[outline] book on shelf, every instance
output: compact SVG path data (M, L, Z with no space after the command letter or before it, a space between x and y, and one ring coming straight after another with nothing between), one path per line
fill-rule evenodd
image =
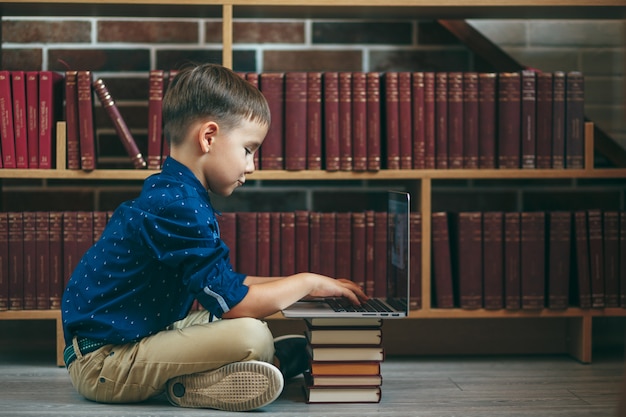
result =
M447 129L448 135L448 168L453 169L459 169L463 168L464 150L464 116L463 112L464 108L463 95L463 72L448 72L448 90L447 94L448 108L447 121L448 125Z
M397 72L386 72L383 75L384 105L385 146L384 146L386 169L400 169L399 108L399 78Z
M306 170L322 170L322 122L323 118L322 107L322 72L319 71L307 72L307 103L306 124L307 128L306 165Z
M313 211L309 215L309 270L314 273L321 273L322 256L325 261L325 252L322 254L322 247L325 251L321 244L321 213Z
M448 169L448 72L435 72L435 97L434 95L435 104L434 108L435 112L435 168L440 169Z
M23 259L21 277L23 291L22 308L26 310L33 310L37 308L36 279L36 216L35 212L22 212L22 235Z
M366 73L366 110L367 114L366 121L367 125L366 129L367 161L367 169L370 171L379 171L381 167L381 96L380 92L381 78L381 73L373 71Z
M409 237L410 243L410 290L409 299L410 309L419 309L422 305L422 284L421 280L422 274L422 217L420 212L411 212L409 217L410 231Z
M548 263L547 268L547 284L546 295L547 307L551 309L564 309L568 307L569 303L569 290L570 270L572 217L571 212L565 211L553 211L547 213L547 234L546 238L547 252L546 258Z
M452 276L450 238L449 234L448 215L446 212L432 212L432 234L431 238L432 250L432 262L433 304L436 308L454 308L455 304L454 299Z
M479 97L478 72L464 72L463 77L463 168L469 169L479 169L479 140L480 136L479 131Z
M6 70L0 72L0 141L2 153L2 158L0 167L5 168L16 168L15 139L13 120L13 101L11 91L11 72Z
M339 72L338 77L338 117L339 139L339 169L343 171L351 171L353 167L352 122L353 117L352 110L352 72Z
M497 167L496 154L497 131L496 127L497 113L497 73L479 73L478 80L479 132L479 168L484 169L493 169Z
M584 125L585 121L584 112L584 82L583 73L576 71L571 71L566 73L565 86L565 167L569 169L580 169L584 168Z
M521 161L521 167L525 169L533 169L537 167L536 162L536 149L537 145L536 134L536 129L537 115L536 111L537 103L537 78L534 70L523 70L521 73Z
M27 131L28 153L28 168L35 169L39 168L39 71L26 71L25 75L26 79L26 113Z
M458 307L465 309L478 309L483 307L483 286L482 279L483 275L482 266L482 213L478 212L459 212L454 217L453 237L455 244L453 247L453 276L455 280L458 294Z
M379 374L375 375L314 375L309 372L304 372L304 378L305 384L310 387L335 387L339 388L344 387L374 387L382 385L382 375Z
M497 155L499 168L512 169L520 168L521 111L521 104L520 100L521 90L520 72L502 72L498 74L498 84L497 89L498 105L497 109L498 113Z
M516 310L521 308L521 267L520 269L521 244L520 213L516 212L506 212L504 215L504 246L503 250L504 256L504 296L505 308L509 310Z
M351 273L350 277L352 281L356 282L360 288L365 289L366 281L365 282L366 272L366 233L365 212L353 212L351 216L351 234L350 238L351 246L350 250L351 256L350 260L351 266Z
M565 128L566 124L565 117L565 73L562 71L556 71L553 73L552 94L552 168L561 169L565 168Z
M536 85L537 89L536 94L536 165L537 169L547 169L552 168L552 135L553 111L552 72L538 72L536 76Z
M265 72L260 74L259 81L259 88L267 100L272 118L270 126L264 141L260 156L261 168L265 170L280 170L284 169L284 147L283 143L284 135L284 115L285 105L284 98L285 86L284 82L285 78L285 74L281 72L271 73Z
M590 263L589 254L589 248L587 212L582 210L574 211L574 241L575 245L572 260L572 267L575 272L573 282L575 289L572 293L572 304L584 308L590 308L592 304L591 295Z
M369 387L320 387L303 385L303 389L305 397L307 403L376 403L380 402L382 391L379 386Z
M327 276L334 276L336 267L336 252L335 248L336 236L336 213L330 212L324 212L320 214L320 247L324 249L324 262L321 262L320 269L320 273Z
M236 247L237 255L242 254L242 256L237 256L237 262L236 267L239 272L249 275L255 275L257 271L257 239L250 238L257 235L257 212L238 212L236 215Z
M413 169L413 134L412 83L412 73L407 71L402 71L398 73L398 128L399 150L399 165L400 169Z
M375 294L376 276L375 237L375 214L374 210L366 210L364 214L365 216L365 264L364 291L367 295L372 296Z
M280 219L281 223L280 232L280 253L279 262L281 269L281 275L286 276L294 274L296 271L295 256L296 258L295 243L296 238L295 229L295 212L280 212Z
M425 147L425 72L412 72L412 85L411 83L412 104L412 169L424 169Z
M38 145L39 151L39 169L53 169L55 153L53 151L53 145L56 138L56 126L55 122L61 119L62 109L62 102L63 76L57 72L51 71L39 71L39 141Z
M284 101L284 136L285 140L284 149L284 166L286 170L295 171L306 169L307 159L307 126L306 122L307 118L307 72L290 72L285 72L284 87L285 94Z
M62 294L65 284L64 276L63 247L63 213L59 211L49 212L49 273L50 309L60 309Z
M9 310L22 310L24 307L24 288L22 270L24 264L23 233L23 216L21 212L8 212L8 243L9 265L9 289L8 294L9 306Z
M387 212L377 212L374 213L374 269L374 286L373 295L376 297L384 297L387 292L387 283L386 279L387 273L388 239L387 234L388 230L387 219Z
M589 253L589 265L591 293L591 307L596 308L605 306L604 294L605 292L604 284L605 274L604 275L603 232L602 214L601 210L587 210L587 222Z
M483 297L483 308L490 310L502 309L504 306L504 244L503 240L504 232L504 213L499 211L483 212L482 231L483 240L482 261L483 268L482 275Z
M28 169L28 149L27 126L26 88L25 71L11 71L11 79L13 116L13 120L15 147L16 168L21 169Z
M310 270L309 266L310 252L310 212L305 210L296 210L294 213L294 220L295 224L294 228L295 234L295 272L306 272Z
M355 171L367 171L367 103L367 77L366 72L352 72L352 125L351 129L352 133L352 169Z
M271 276L271 270L270 266L271 258L271 240L270 217L270 212L259 212L257 215L257 222L256 227L257 235L256 242L257 244L256 249L257 261L256 274L259 276Z
M79 130L80 164L82 170L91 171L96 168L96 156L93 108L94 108L92 84L93 76L91 71L77 71L77 98L78 110Z
M68 169L77 170L81 168L79 123L78 106L78 99L77 82L78 72L74 70L69 70L65 72L65 111L66 133L66 156Z
M424 169L435 169L435 157L436 151L435 147L436 137L436 126L435 103L435 72L425 72L424 75Z
M603 235L604 255L605 299L605 307L614 308L620 306L619 297L620 287L619 276L620 262L624 264L624 268L626 268L626 259L620 260L619 248L620 244L619 239L619 212L615 211L607 211L603 213Z
M147 166L148 169L160 169L163 161L162 156L163 135L162 128L162 102L165 89L165 81L166 71L155 69L149 71L148 110L148 135Z
M349 279L352 275L352 264L346 260L351 259L351 251L352 217L352 213L348 212L338 212L336 216L335 247L336 254L335 271L333 276L345 278Z
M323 138L324 160L324 166L327 171L338 171L340 168L340 151L339 112L339 72L323 72L323 118L324 134Z
M520 247L520 264L521 270L520 274L521 288L521 305L522 309L542 309L545 305L545 212L522 212L520 215L520 228L521 232Z
M230 212L223 212L218 218L218 222L220 230L220 237L229 249L229 257L231 265L236 266L238 261L237 256L237 218L236 213Z
M9 272L9 258L8 213L6 212L0 212L0 311L5 311L9 309L9 283L10 279Z

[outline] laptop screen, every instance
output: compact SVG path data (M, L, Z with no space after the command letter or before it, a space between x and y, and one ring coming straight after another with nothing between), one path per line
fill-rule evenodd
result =
M410 273L410 262L409 258L410 250L409 246L410 242L409 229L410 197L408 193L390 191L388 201L388 221L387 250L388 254L387 271L387 301L395 307L402 310L406 309L408 305Z

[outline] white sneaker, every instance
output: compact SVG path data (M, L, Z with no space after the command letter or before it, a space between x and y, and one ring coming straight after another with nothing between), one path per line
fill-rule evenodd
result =
M245 361L228 364L215 370L201 373L180 376L172 379L167 384L166 395L171 403L180 407L199 408L209 408L230 411L248 411L262 407L275 401L283 390L284 382L281 371L271 364L259 361Z

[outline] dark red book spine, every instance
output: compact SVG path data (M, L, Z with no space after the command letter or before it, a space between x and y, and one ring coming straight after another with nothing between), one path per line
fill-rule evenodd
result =
M307 150L306 148L307 159L306 170L322 170L322 76L322 72L307 72L307 113L306 117L307 131Z
M435 95L435 73L431 72L426 72L424 75L424 169L435 169L435 155L436 151L435 147L436 137Z
M387 270L387 258L388 254L387 247L387 235L388 227L387 220L388 216L387 212L374 212L374 246L375 272L374 291L373 293L375 297L384 297L387 293L387 286L386 282Z
M565 132L565 154L566 156L565 167L569 169L582 169L584 165L584 80L582 72L573 71L566 74L566 78L565 119L566 123Z
M469 169L476 169L480 166L478 164L479 152L479 114L478 91L478 73L474 72L464 72L463 77L463 168Z
M342 278L349 279L352 277L351 258L351 232L352 214L349 212L336 213L336 278Z
M4 311L9 309L9 283L10 279L9 272L9 236L8 217L8 213L4 212L0 212L0 311Z
M552 125L553 121L552 114L553 107L552 98L552 72L540 72L537 74L536 131L536 160L537 168L542 169L547 169L552 168Z
M504 306L504 248L503 240L504 236L504 212L493 211L483 213L483 249L482 253L483 261L483 274L482 278L483 292L483 304L485 309L502 309Z
M162 145L163 141L162 124L162 104L164 89L165 75L165 71L156 69L150 70L149 75L148 108L148 136L147 165L148 169L160 169L162 164Z
M39 76L39 169L49 169L53 168L55 156L53 149L53 145L55 142L56 128L55 123L60 119L62 111L62 84L63 76L58 73L51 71L40 71Z
M337 171L340 167L339 128L339 76L338 72L324 72L323 77L324 133L323 146L325 157L325 169L328 171Z
M296 244L295 223L295 212L281 212L281 237L280 241L281 253L281 275L285 276L294 275L296 266L295 261L296 255L295 242Z
M619 306L619 269L620 265L619 250L619 213L616 211L606 211L603 215L604 272L605 276L605 307L614 308ZM626 262L626 258L625 260L621 262Z
M39 71L26 71L26 98L27 114L26 118L27 122L28 158L28 168L33 169L39 168Z
M498 81L498 168L515 169L520 167L521 129L521 103L520 98L521 92L520 73L516 72L508 72L504 73L499 73Z
M364 290L369 296L373 296L374 294L376 278L375 273L375 267L376 263L375 256L375 212L372 210L367 210L364 212L365 216L365 281Z
M320 266L320 273L323 275L334 277L336 276L336 213L329 212L329 213L324 212L320 214L320 249L323 253L324 258Z
M77 71L66 71L65 76L65 105L66 127L67 161L67 168L74 170L80 169L80 144L79 127L78 104L77 77Z
M284 100L285 84L284 86L285 73L261 73L259 81L261 91L267 100L270 110L272 121L262 147L260 166L262 170L280 170L284 169Z
M95 169L96 163L95 144L93 120L93 105L92 82L92 75L90 71L78 71L77 79L78 105L79 129L81 161L81 169L88 171Z
M403 71L398 73L398 115L399 143L400 169L412 169L413 140L412 139L413 134L412 105L412 80L410 72Z
M497 87L497 73L479 73L479 94L478 98L479 108L479 168L484 169L492 169L496 168L496 157L497 153L496 148L497 137L496 134L497 130L496 126L497 114L497 99L496 95Z
M285 168L291 171L306 170L307 126L307 72L287 72L285 75L285 122L284 126L285 148Z
M464 141L464 118L463 109L464 105L463 100L463 73L459 72L450 72L448 75L448 167L452 169L458 169L463 168L463 159L464 151L463 147Z
M421 213L417 212L410 212L410 233L409 237L410 241L410 285L409 304L411 309L419 309L422 305L422 284L421 280L422 272L422 234L421 230L422 226L422 222Z
M270 212L270 260L271 258L270 267L270 276L281 276L281 231L282 225L281 212Z
M366 225L365 212L353 212L351 216L351 279L356 283L365 291L366 279Z
M521 273L520 262L521 248L520 213L516 212L507 212L504 216L504 262L505 308L511 310L521 309Z
M434 300L435 308L454 308L454 297L452 277L450 242L448 219L448 215L444 212L433 212L432 216L432 276Z
M296 210L294 214L295 218L295 272L306 272L310 271L310 247L309 224L309 212L305 210Z
M263 277L267 277L271 276L270 270L271 254L270 231L270 212L257 212L257 245L256 252L257 256L256 275Z
M588 230L589 252L590 280L591 284L591 300L593 308L601 308L605 306L604 270L603 235L602 210L590 210L587 212Z
M521 217L521 295L522 309L542 309L545 305L545 213L541 212L522 212Z
M257 212L238 212L236 215L236 231L237 271L247 275L257 275Z
M552 168L561 169L565 167L565 81L565 72L558 71L553 73L553 88L552 92L553 96L552 139Z
M36 309L50 309L50 276L51 272L50 263L50 250L49 213L46 211L39 211L35 213L36 219L36 230L35 273L35 287Z
M455 215L455 223L451 231L454 236L450 238L454 241L453 268L453 275L457 283L458 295L458 306L464 309L478 309L483 307L482 268L482 214L479 212L462 212Z
M24 310L24 275L23 222L23 214L20 212L8 212L8 232L9 254L9 310Z
M381 75L377 72L367 72L366 77L367 122L367 169L370 171L378 171L381 167L381 112L380 89L380 81Z
M412 115L413 121L412 128L412 149L413 153L412 158L412 169L424 169L425 147L425 109L424 105L425 93L425 81L424 72L413 72L412 77Z
M353 170L352 121L353 116L352 111L352 72L339 72L339 82L338 80L339 90L338 118L339 126L339 160L340 170L345 171Z
M313 211L309 213L309 268L311 272L317 273L321 273L322 252L321 251L321 213ZM326 253L324 250L324 256Z
M575 285L575 289L573 293L574 300L580 308L589 308L592 306L591 295L590 261L589 256L589 245L588 232L587 211L574 211L574 218L575 255L573 258L573 267L575 264L575 269L576 273L573 282Z
M435 164L437 169L448 169L448 73L444 72L437 72L435 76L435 116L436 120L435 129Z
M547 306L551 309L566 309L569 304L569 288L571 253L571 249L572 245L571 241L572 219L571 212L565 211L553 211L547 213L548 219L547 224L548 230L547 243L548 247L547 254Z
M82 257L93 244L93 212L89 211L80 211L76 213L76 224L77 232L76 237L77 257L76 259L78 263Z
M2 153L2 164L0 168L16 168L15 145L15 139L13 123L13 107L11 91L11 76L9 71L0 71L0 141Z
M385 109L385 128L386 136L385 140L386 162L387 169L400 169L399 109L399 81L398 72L385 72L384 77Z
M236 213L231 212L221 213L218 221L220 232L220 237L229 249L229 257L230 263L233 268L237 268L237 217Z
M536 132L537 82L535 71L531 70L524 70L521 74L522 101L521 106L521 154L522 152L521 164L522 168L528 169L532 169L536 168Z
M36 286L37 286L36 263L36 216L35 212L23 212L23 268L22 272L23 288L23 308L26 310L32 310L37 309Z
M365 72L352 72L352 145L353 169L356 171L367 171L367 77Z
M93 243L96 243L100 238L106 226L107 222L107 213L104 211L94 211L93 214Z
M49 282L50 304L50 309L60 309L61 304L61 300L65 282L64 275L63 242L63 212L54 211L49 213Z
M13 120L15 140L16 166L19 169L28 169L28 163L27 120L26 95L26 84L24 71L11 71L11 77L13 108Z

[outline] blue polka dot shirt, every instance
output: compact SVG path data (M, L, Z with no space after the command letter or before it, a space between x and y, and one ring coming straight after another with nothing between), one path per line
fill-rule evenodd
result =
M208 193L188 168L170 157L165 161L162 171L147 178L140 195L137 199L123 203L114 212L99 240L85 253L70 278L62 299L62 312L65 340L69 345L74 335L114 344L122 344L136 341L159 332L174 322L185 317L196 299L208 310L219 317L244 298L249 288L243 284L245 275L233 271L229 257L229 249L221 239L215 211L211 205Z

